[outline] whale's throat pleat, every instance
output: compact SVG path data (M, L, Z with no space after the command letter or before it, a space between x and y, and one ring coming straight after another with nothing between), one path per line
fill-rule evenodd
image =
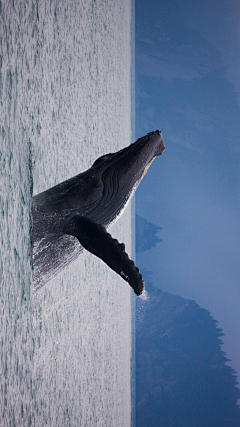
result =
M122 177L118 175L120 174L116 168L111 175L107 177L107 181L104 185L104 188L101 201L96 208L94 212L91 213L91 219L105 226L109 225L117 219L123 212L130 199L136 188L139 183L135 178L126 180L123 186Z

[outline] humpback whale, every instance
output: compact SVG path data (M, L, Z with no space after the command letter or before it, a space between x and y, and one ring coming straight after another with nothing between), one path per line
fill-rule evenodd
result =
M144 281L139 270L125 252L125 245L120 243L107 232L107 228L121 215L143 177L154 159L162 154L165 148L161 132L157 130L149 133L127 147L115 153L109 153L98 158L88 170L33 197L32 215L33 219L33 231L32 235L33 247L33 276L35 289L39 288L73 260L77 258L84 248L101 259L113 270L129 283L137 295L141 295L144 290Z

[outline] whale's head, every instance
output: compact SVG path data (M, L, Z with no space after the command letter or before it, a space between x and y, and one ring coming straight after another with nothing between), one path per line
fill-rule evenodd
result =
M101 182L101 186L102 194L101 199L98 203L96 212L92 213L91 217L106 226L116 220L125 208L131 197L153 161L156 157L161 155L165 149L164 143L161 132L157 130L152 132L141 138L127 147L117 152L104 155L96 160L89 171L96 176Z

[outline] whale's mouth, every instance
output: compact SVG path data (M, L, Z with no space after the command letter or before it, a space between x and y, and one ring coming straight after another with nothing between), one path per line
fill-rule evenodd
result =
M99 167L105 169L109 168L110 166L119 162L119 166L127 161L131 164L136 156L138 157L137 162L142 161L144 156L149 157L149 163L151 164L155 157L162 155L162 154L165 149L164 141L163 140L161 131L157 130L149 133L145 136L140 138L135 142L131 144L127 147L122 149L115 153L111 153L103 155L99 158L93 163L92 168ZM145 162L147 165L147 160ZM145 150L146 152L142 151Z
M149 168L155 159L157 157L154 157L149 163L146 167L143 174L142 178L145 176Z
M147 172L152 163L156 157L161 155L165 149L165 147L161 132L157 130L146 135L127 147L116 153L111 153L103 156L96 160L92 167L99 174L103 187L102 196L99 202L99 212L104 212L105 223L110 223L116 219L123 211L140 182ZM107 206L107 214L105 208Z
M103 180L106 184L108 177L109 179L117 169L118 173L119 185L121 185L121 180L124 185L132 183L133 186L144 177L155 158L161 155L165 149L165 147L161 132L157 130L148 134L144 137L140 138L134 143L115 154L108 155L109 157L106 161L106 167L102 174Z

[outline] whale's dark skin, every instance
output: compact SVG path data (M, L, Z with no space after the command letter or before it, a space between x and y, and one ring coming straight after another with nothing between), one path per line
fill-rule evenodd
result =
M111 268L130 284L136 294L140 295L144 290L144 282L139 270L129 258L125 251L125 246L112 237L106 230L119 216L123 211L154 158L162 154L165 148L162 136L160 131L154 131L139 139L134 143L118 152L105 155L96 160L90 169L33 197L33 248L34 282L35 288L39 288L65 266L77 257L84 248L100 258Z

